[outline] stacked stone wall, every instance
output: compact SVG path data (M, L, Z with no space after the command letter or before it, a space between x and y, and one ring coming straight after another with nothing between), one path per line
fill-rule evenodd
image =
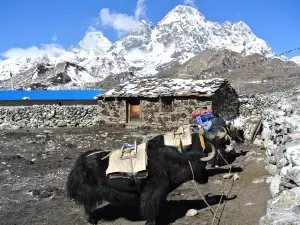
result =
M21 128L44 128L67 127L90 127L99 125L105 121L101 117L101 111L98 105L90 105L86 106L80 105L68 106L46 105L35 105L33 106L25 106L3 107L0 108L0 128L4 129L7 128L12 128L16 129Z

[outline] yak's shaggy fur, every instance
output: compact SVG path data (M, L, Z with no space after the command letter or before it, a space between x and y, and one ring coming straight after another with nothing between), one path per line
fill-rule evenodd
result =
M148 177L142 180L126 179L119 178L117 179L108 179L106 176L106 170L108 166L108 158L103 159L108 153L104 152L88 156L86 156L100 149L86 152L80 155L68 176L67 185L67 192L69 197L75 200L75 202L84 206L88 219L89 223L97 224L97 220L93 212L97 204L103 201L107 201L112 204L123 205L139 205L140 215L147 221L146 224L154 224L163 203L169 193L185 182L193 179L192 173L189 162L190 161L194 174L194 178L198 183L203 184L208 181L208 175L205 167L207 162L202 162L198 159L208 154L201 149L199 137L197 134L192 134L192 141L193 144L182 153L171 147L163 145L163 136L158 136L149 141L147 145L148 163L147 167Z

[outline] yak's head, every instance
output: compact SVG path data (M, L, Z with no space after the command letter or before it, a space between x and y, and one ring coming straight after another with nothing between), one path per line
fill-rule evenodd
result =
M192 156L199 157L200 155L200 161L205 162L207 162L214 158L216 154L216 150L212 143L209 142L205 140L203 136L204 132L203 128L202 128L197 125L190 125L190 131L192 144L182 149L183 154L187 154Z
M244 131L243 127L237 126L234 125L236 124L229 122L227 122L227 126L229 129L230 134L229 132L229 134L232 140L236 141L238 143L243 143L245 142Z

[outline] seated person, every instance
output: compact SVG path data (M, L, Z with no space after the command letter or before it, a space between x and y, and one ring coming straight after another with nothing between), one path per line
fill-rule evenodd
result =
M211 113L207 114L203 114L197 113L195 115L196 119L196 123L201 126L204 130L209 131L212 124L211 120L212 116L212 114Z

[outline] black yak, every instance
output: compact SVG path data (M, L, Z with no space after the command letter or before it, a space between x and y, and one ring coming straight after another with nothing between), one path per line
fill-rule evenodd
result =
M221 156L217 153L215 157L208 162L212 167L225 165L226 163L223 158L223 156L226 160L226 161L230 163L234 160L236 155L234 150L231 145L231 141L234 141L238 143L242 143L245 141L244 136L244 131L235 127L233 124L227 122L221 117L217 115L211 120L212 122L209 132L204 130L204 134L203 135L205 140L210 142L214 144L215 148L219 150L221 152L222 156Z
M176 148L164 145L162 135L156 137L148 141L146 149L148 160L147 168L148 176L143 179L129 179L119 178L109 179L106 175L109 159L103 157L107 156L108 152L101 152L93 154L100 150L87 151L79 156L68 176L67 183L67 193L70 199L72 199L78 204L83 205L89 222L93 224L97 224L98 220L94 210L98 204L102 203L102 201L106 201L114 205L134 205L139 206L139 213L146 221L146 225L154 225L162 205L166 200L167 195L183 183L194 178L197 183L202 184L208 182L208 174L205 168L207 163L215 154L215 148L207 142L205 150L201 147L199 135L195 133L192 136L192 145L188 146L183 152L179 152ZM208 155L209 151L212 154Z

